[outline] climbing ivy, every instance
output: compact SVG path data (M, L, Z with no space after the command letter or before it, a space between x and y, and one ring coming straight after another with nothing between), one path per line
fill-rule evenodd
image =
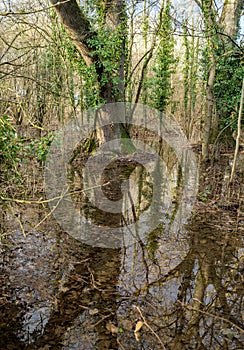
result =
M162 24L160 30L158 34L159 38L159 47L156 54L156 60L154 65L153 70L155 74L153 78L148 82L151 86L151 98L150 105L151 105L161 111L165 111L167 105L172 94L171 83L170 79L172 74L174 71L175 64L177 61L174 57L174 40L172 34L172 22L170 14L171 8L171 1L167 0L164 11L162 15Z
M67 58L69 64L80 78L82 82L82 93L80 97L82 108L85 109L97 106L107 102L101 98L101 90L109 85L112 90L112 96L117 97L120 92L120 85L124 85L118 74L121 64L121 54L126 55L126 39L127 34L126 23L127 20L126 15L122 16L121 23L113 30L105 26L105 8L102 1L87 1L86 8L86 13L92 28L94 35L87 39L88 46L92 48L90 55L96 58L96 63L88 67L75 46L68 36L63 26L62 29L62 37L63 43L62 45L63 53Z
M16 130L11 121L7 116L0 116L0 163L1 167L0 175L1 177L10 176L9 170L13 173L18 173L17 167L20 160L20 156L19 152L20 150L21 140L17 136Z
M220 128L230 125L231 129L236 129L240 97L242 85L242 81L244 74L244 66L242 61L241 54L239 50L234 50L229 53L220 55L216 65L216 80L214 86L214 96L215 94L217 112L219 116L220 120Z

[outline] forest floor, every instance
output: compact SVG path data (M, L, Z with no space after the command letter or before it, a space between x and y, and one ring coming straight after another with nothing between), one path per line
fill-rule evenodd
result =
M133 329L137 321L134 314L127 315L121 325L115 325L114 310L116 303L113 299L118 275L119 257L115 254L111 263L106 253L102 253L98 250L83 248L81 243L75 243L60 231L57 224L51 220L46 203L40 203L46 198L41 184L43 177L39 163L35 161L31 173L24 170L25 181L16 193L13 184L7 184L3 191L18 201L1 203L5 211L0 227L1 231L1 272L2 278L0 303L1 313L1 331L0 350L69 349L94 349L91 332L95 328L105 349L150 349L163 349L158 338L149 327L142 340L149 346L139 347L139 340L135 342ZM225 149L220 153L219 161L202 165L199 170L199 189L192 218L187 225L190 231L194 233L197 247L204 251L207 244L217 255L216 246L224 247L232 254L237 245L243 250L244 217L244 190L242 165L238 166L231 184L229 182L233 150ZM68 334L71 326L79 313L88 310L87 317L79 321L88 331L83 331L82 345L75 345L77 333ZM195 349L191 343L190 335L185 331L184 345L182 339L178 341L168 340L168 349ZM243 339L233 333L236 339L231 341L224 339L225 349L238 349ZM153 327L163 339L164 326L158 328L154 325L161 321L155 317ZM242 281L236 281L237 294L241 296L244 292ZM100 265L107 265L108 275L104 275ZM135 296L128 297L122 296L121 300L134 300ZM80 262L82 252L82 260L87 268L85 272ZM208 349L214 350L222 348L212 345ZM108 291L104 294L100 291L105 288ZM116 335L118 335L118 343L115 347ZM77 323L77 332L82 331ZM62 282L64 274L69 276ZM94 323L90 324L92 318L96 317ZM240 270L244 268L240 260ZM244 321L244 314L242 314L240 318ZM241 329L241 320L237 325ZM201 236L196 235L202 230ZM225 327L230 332L232 328ZM76 252L79 245L79 254Z

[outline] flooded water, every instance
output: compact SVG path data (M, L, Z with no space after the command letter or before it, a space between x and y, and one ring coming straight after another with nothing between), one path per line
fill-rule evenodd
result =
M0 350L25 349L31 350L38 349L82 350L97 349L132 350L167 349L171 350L198 349L244 349L244 310L243 306L244 276L243 220L240 216L240 206L220 206L214 200L210 203L202 200L184 197L184 172L175 159L166 152L164 165L160 165L164 186L155 183L147 168L139 165L134 161L132 168L128 168L128 159L121 165L115 163L104 172L103 183L109 185L103 190L110 200L118 200L127 194L128 205L123 200L124 215L122 219L120 214L107 215L101 210L94 210L94 205L89 206L85 195L78 195L82 180L75 166L70 176L70 187L77 208L89 222L115 229L125 230L132 221L134 225L126 236L126 244L116 247L105 248L88 244L65 231L48 213L47 209L37 205L13 204L11 212L7 212L1 227L1 327ZM122 182L130 179L129 190L121 192ZM153 207L153 217L147 210L149 206ZM156 218L156 224L148 225ZM144 219L140 221L140 216L145 213ZM111 184L113 177L118 181Z
M186 230L181 232L179 237L164 236L163 229L158 229L147 243L139 242L124 250L94 248L84 245L61 231L56 224L43 232L29 230L26 237L17 229L3 239L1 277L2 281L1 312L1 349L171 349L243 349L243 274L244 270L243 231L238 231L234 215L216 209L213 213L201 209ZM135 328L139 321L143 322L141 329L135 333ZM29 217L23 214L23 220Z

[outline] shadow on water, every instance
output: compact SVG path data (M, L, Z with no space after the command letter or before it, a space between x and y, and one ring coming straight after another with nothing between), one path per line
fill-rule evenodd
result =
M153 230L140 235L140 228L147 225L151 214L147 214L146 221L139 224L126 247L115 249L93 247L80 242L66 234L50 218L37 230L33 229L34 222L39 223L45 214L38 208L17 207L12 209L20 215L26 237L20 232L13 216L8 214L2 227L1 306L1 326L0 349L6 350L19 349L58 349L62 350L75 349L85 350L94 349L175 349L242 349L244 340L243 287L244 263L243 226L237 219L237 211L219 207L213 203L210 207L202 202L196 202L194 214L186 227L185 216L186 205L182 204L184 171L170 151L164 154L166 166L155 162L155 171L160 172L165 181L157 182L158 176L152 177L145 168L135 162L128 167L128 159L122 164L114 163L112 168L105 169L103 182L105 194L113 201L126 196L129 204L123 203L126 214L110 216L88 204L87 198L81 195L82 175L74 169L71 175L74 200L87 219L106 226L119 227L138 221L141 214L147 211L149 205L153 206L152 221L156 216L161 218ZM138 185L122 193L122 183L129 178ZM152 202L152 192L157 189Z

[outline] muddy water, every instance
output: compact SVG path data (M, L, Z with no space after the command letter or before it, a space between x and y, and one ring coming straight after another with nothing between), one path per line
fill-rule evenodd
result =
M209 203L197 200L188 219L189 202L183 201L184 174L177 161L168 155L167 162L167 176L164 184L152 183L155 179L144 169L137 165L126 174L123 163L123 178L106 190L106 196L121 195L120 191L115 191L128 176L136 185L129 194L134 204L124 217L123 226L133 221L138 222L135 234L130 237L130 244L116 248L101 248L85 244L65 232L51 216L47 217L47 209L37 206L13 205L2 224L1 255L1 327L0 350L21 349L58 349L62 350L75 349L85 350L94 349L148 349L244 349L244 310L243 306L244 274L243 222L240 217L239 206L220 206L215 202ZM90 210L83 206L84 198L73 195L73 199L88 220L92 219L102 225L103 219L109 227L109 217L104 217L91 206ZM155 228L149 230L150 211L140 223L139 217L152 205L153 196L153 212L160 219ZM76 175L71 186L73 190L78 190L82 179ZM106 179L105 184L111 183L112 179Z

